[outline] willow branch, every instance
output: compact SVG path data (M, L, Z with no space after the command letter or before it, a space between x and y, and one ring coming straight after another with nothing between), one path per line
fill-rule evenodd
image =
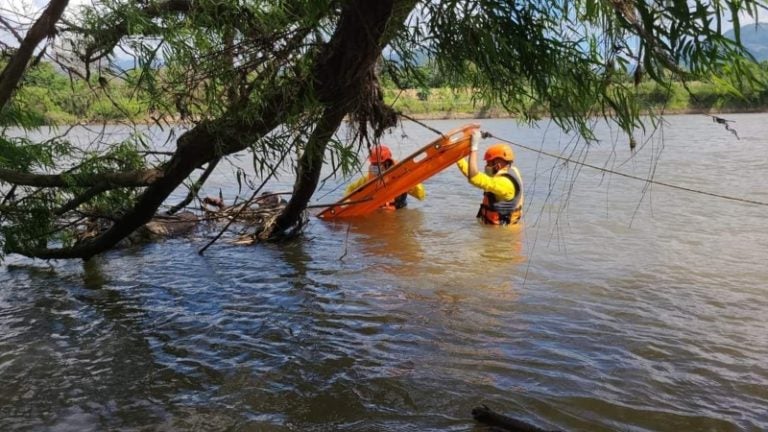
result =
M167 211L168 216L174 214L189 204L197 194L221 160L220 158L216 158L209 163L205 171L195 183L191 186L186 198Z
M35 174L0 168L0 180L14 185L25 186L58 188L71 187L90 187L103 186L111 188L122 187L142 187L151 185L164 176L162 170L153 169L125 172L114 172L91 174L76 173L72 174Z
M18 50L12 57L0 75L0 109L4 108L10 99L14 90L23 76L30 59L39 43L46 37L54 35L56 22L58 21L67 5L69 0L52 0L47 7L28 32L21 44Z
M670 70L681 76L686 76L691 75L686 71L681 69L668 53L659 47L657 39L641 24L633 7L631 2L624 0L611 0L612 6L621 19L623 19L646 44L649 48L664 65Z
M77 196L65 204L54 211L54 215L60 216L70 211L76 209L80 205L88 201L94 197L113 188L105 184L101 184L93 187L89 189L83 193Z
M24 41L22 37L14 27L1 15L0 16L0 24L1 24L8 30L9 30L20 44Z

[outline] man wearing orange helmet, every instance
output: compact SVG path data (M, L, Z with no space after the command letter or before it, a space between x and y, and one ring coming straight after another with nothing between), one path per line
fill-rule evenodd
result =
M393 158L391 150L386 145L380 144L372 147L370 156L368 160L370 164L367 176L362 177L348 185L346 189L346 194L348 194L371 179L379 175L397 163ZM389 209L399 209L407 206L407 194L421 200L425 199L426 193L423 184L418 184L407 192L398 196L392 201L385 204L382 208Z
M515 224L520 220L523 201L523 187L522 178L518 169L513 164L515 156L510 146L500 143L495 144L489 147L484 156L486 164L484 173L477 170L477 153L479 141L481 137L479 130L472 133L470 154L468 160L462 158L457 164L462 173L466 176L471 184L484 190L483 200L477 215L486 224L502 225Z

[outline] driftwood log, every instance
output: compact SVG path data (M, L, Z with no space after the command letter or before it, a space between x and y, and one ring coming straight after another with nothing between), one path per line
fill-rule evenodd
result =
M139 243L189 234L197 227L200 220L197 215L189 211L185 211L174 215L156 215L148 222L140 227L133 233L121 241L117 246L126 246ZM95 237L109 228L111 224L108 220L101 218L90 218L80 226L76 241L81 242L89 239Z
M265 192L254 200L229 206L225 205L223 198L211 197L206 197L201 201L202 207L202 214L197 214L187 210L172 214L157 214L116 245L122 247L174 237L189 235L195 232L202 222L210 222L203 227L209 230L224 224L228 227L230 223L235 222L248 229L252 230L256 234L239 235L231 242L235 244L252 244L262 240L257 234L274 223L285 207L286 201L279 197L280 193ZM85 241L95 237L111 228L112 221L103 217L90 217L80 225L77 237L79 242ZM304 211L302 227L308 217Z
M156 215L140 229L146 232L148 236L157 238L172 237L188 234L194 230L197 226L199 219L194 213L188 211L184 211L171 216L167 215Z
M493 427L497 430L501 430L515 432L562 432L560 431L549 431L535 426L520 420L515 419L496 412L484 405L482 406L473 408L471 413L474 419L479 422Z

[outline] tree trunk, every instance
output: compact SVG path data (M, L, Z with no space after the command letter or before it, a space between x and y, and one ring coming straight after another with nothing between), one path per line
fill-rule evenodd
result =
M300 161L300 174L296 182L295 192L279 222L278 229L283 230L296 224L317 186L327 143L347 113L354 107L362 85L386 42L383 37L395 8L399 19L413 7L415 0L384 0L373 2L366 0L353 0L346 5L336 31L315 63L309 83L298 81L272 90L272 95L263 97L261 105L253 106L247 99L234 105L223 117L201 123L181 136L177 142L177 150L164 168L162 176L150 184L132 208L101 235L70 248L8 251L45 259L72 258L88 258L109 249L150 220L167 197L197 168L215 159L244 149L282 123L298 104L305 100L301 96L311 92L325 105L324 113L317 125Z
M318 122L306 146L299 163L298 175L292 196L285 208L278 217L270 232L267 236L274 239L280 239L283 233L300 223L302 219L302 214L306 208L311 197L317 188L323 163L323 157L328 142L343 120L346 112L341 109L328 108Z
M321 55L322 62L317 69L314 79L316 95L327 106L323 115L317 124L300 160L298 173L292 197L273 228L271 237L279 239L281 233L300 223L302 214L317 186L323 164L324 153L328 142L341 123L345 115L352 111L361 97L365 97L362 92L367 80L375 76L371 71L386 42L385 38L395 10L401 13L409 2L405 1L381 0L373 2L366 0L356 0L347 4L335 33L327 47L327 55ZM399 14L395 14L395 19L401 18Z

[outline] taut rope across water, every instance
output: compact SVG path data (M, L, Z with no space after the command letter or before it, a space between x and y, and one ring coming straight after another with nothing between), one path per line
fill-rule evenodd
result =
M488 132L483 132L483 138L493 138L517 147L570 163L586 167L606 173L620 176L631 179L645 182L649 184L661 186L688 192L714 197L737 202L762 206L768 206L768 202L765 202L738 197L736 197L709 192L672 184L632 175L608 169L569 158L514 142L510 140L494 135ZM440 131L428 126L409 117L402 115L407 118L428 129L438 134L443 135Z
M744 198L724 195L671 184L620 172L593 165L551 153L520 144L491 134L486 132L483 137L492 137L499 140L518 147L547 156L571 163L594 169L603 172L645 182L651 184L703 195L739 202L756 205L764 206L768 206L768 203Z

